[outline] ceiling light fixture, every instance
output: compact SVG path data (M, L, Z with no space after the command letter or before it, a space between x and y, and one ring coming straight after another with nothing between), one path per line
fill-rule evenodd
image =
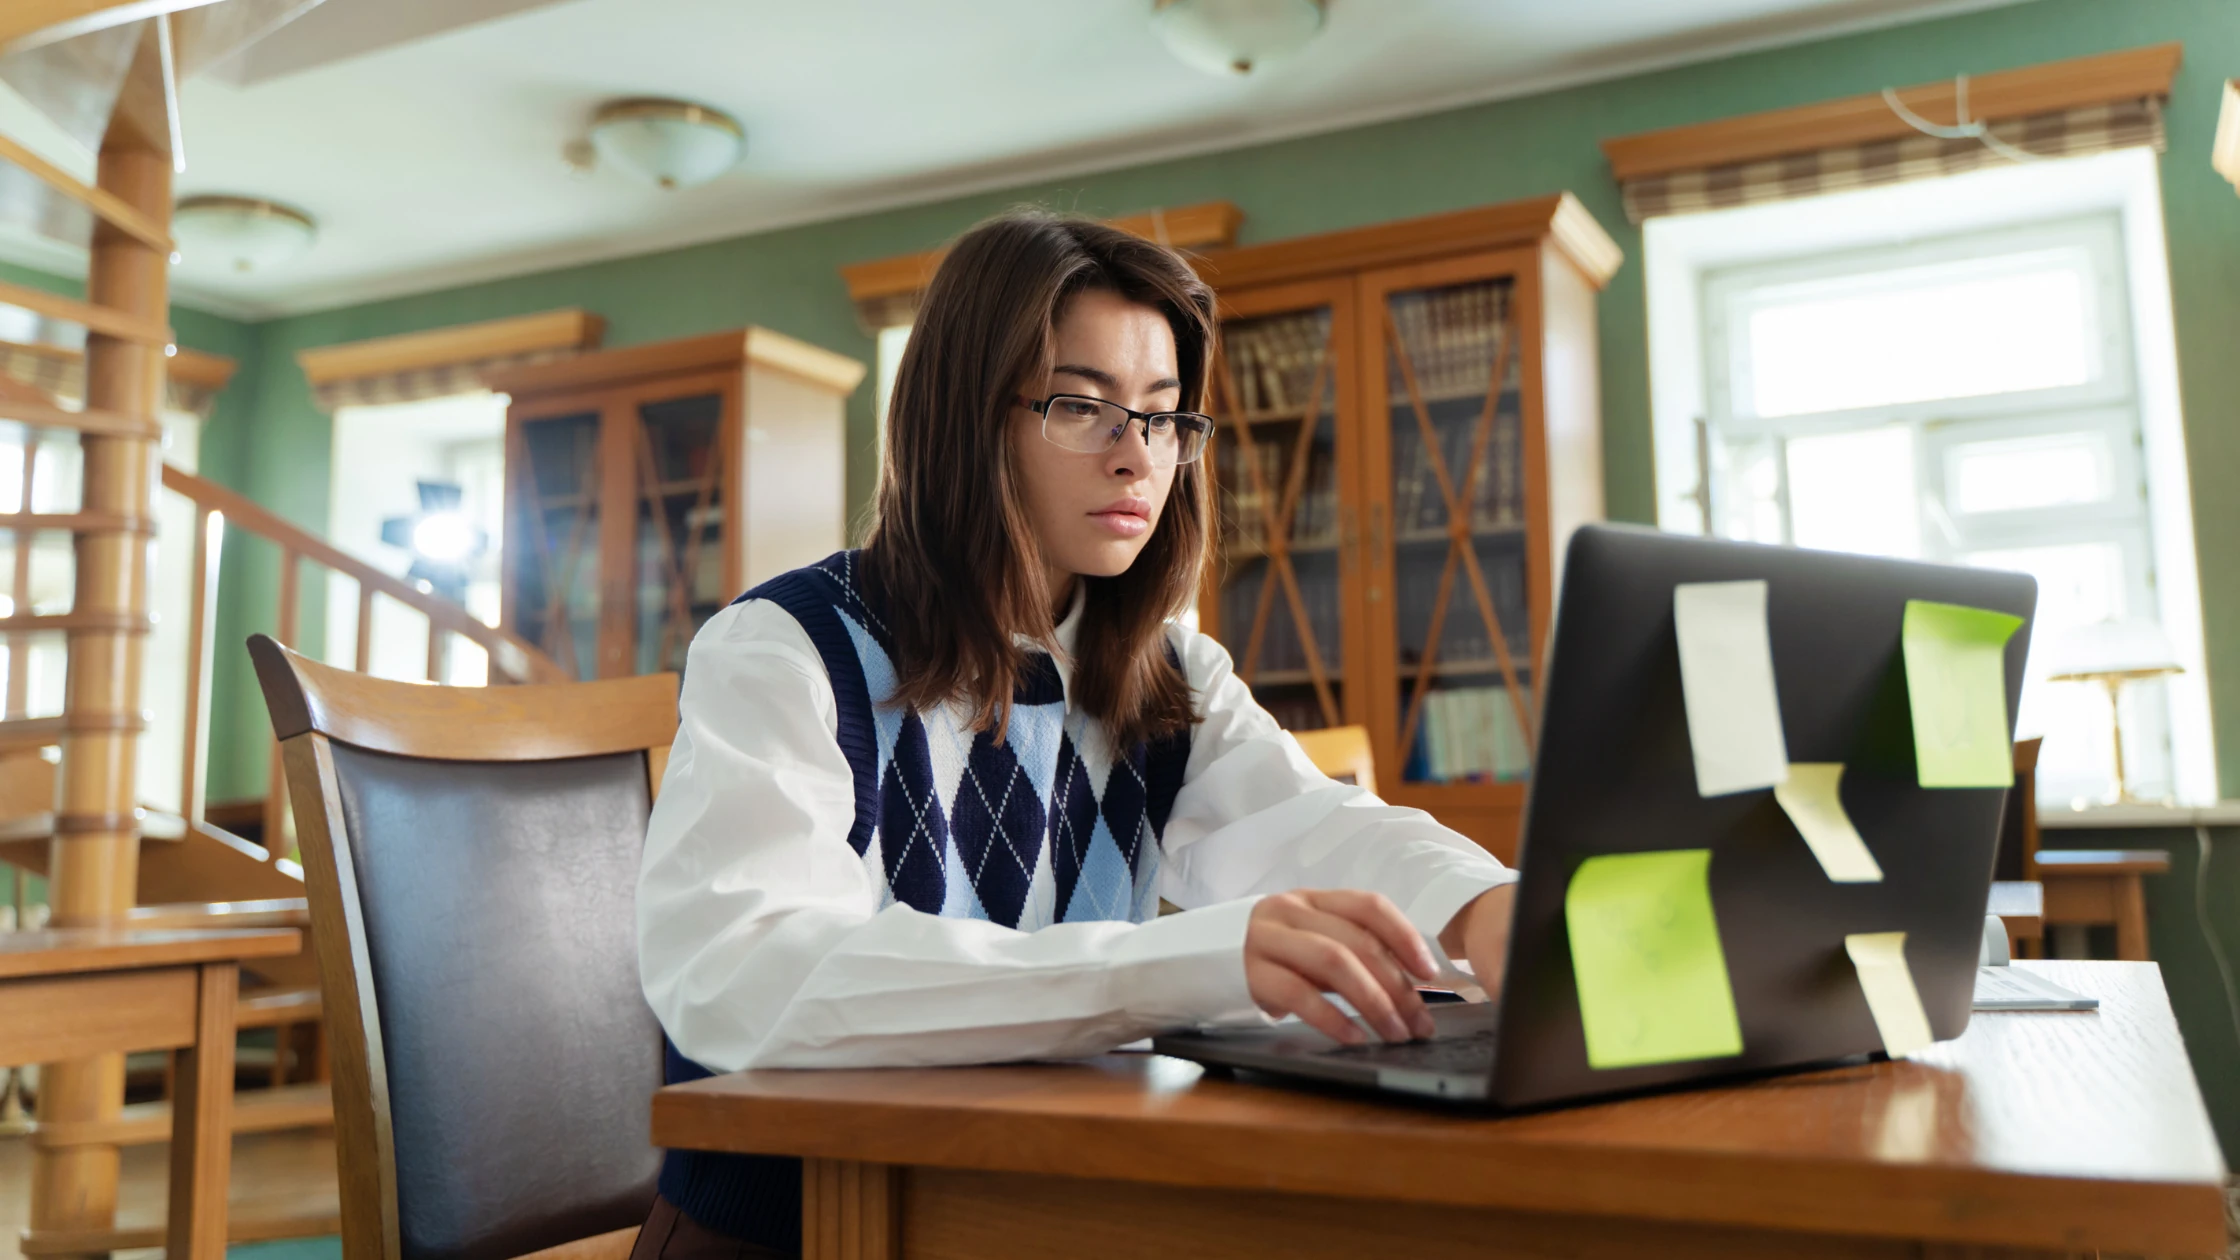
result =
M1326 0L1154 0L1153 28L1169 49L1182 61L1213 74L1243 76L1299 51L1320 32L1326 19Z
M607 103L597 111L588 129L591 143L600 158L665 189L688 188L710 181L736 164L745 149L745 134L740 124L728 115L708 107L678 100L638 98Z
M180 200L173 210L172 228L181 262L189 266L224 266L241 273L269 270L303 253L314 241L317 229L314 219L303 211L268 200L234 195L199 195Z

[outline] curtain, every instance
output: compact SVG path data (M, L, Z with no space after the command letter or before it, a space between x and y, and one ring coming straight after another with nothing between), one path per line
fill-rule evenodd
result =
M1689 213L1784 200L1963 172L2012 161L1974 138L1945 139L1919 132L1901 138L1794 153L1766 159L1669 172L1622 182L1626 215L1636 224L1659 215ZM2040 157L2077 156L2142 145L2165 152L2167 143L2160 98L2145 97L2070 108L1989 122L1990 133L2009 145Z

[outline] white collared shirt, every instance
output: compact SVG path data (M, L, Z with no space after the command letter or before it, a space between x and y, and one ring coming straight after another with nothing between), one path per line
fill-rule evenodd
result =
M1200 709L1183 781L1163 834L1158 893L1185 910L1147 923L1069 922L1029 932L887 904L847 838L856 813L852 771L837 741L837 703L820 657L801 625L777 604L757 599L722 610L699 631L689 651L677 736L649 825L636 900L640 969L646 999L681 1054L711 1069L941 1065L1095 1054L1171 1027L1263 1021L1249 994L1242 955L1249 915L1259 895L1305 888L1355 888L1385 893L1426 936L1435 938L1461 906L1516 874L1423 811L1386 805L1369 792L1325 778L1253 698L1217 641L1177 625L1169 626ZM1071 694L1067 661L1081 613L1080 599L1057 630L1059 672Z

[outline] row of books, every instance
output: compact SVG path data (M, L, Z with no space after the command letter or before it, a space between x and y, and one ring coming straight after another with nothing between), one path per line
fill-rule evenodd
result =
M1398 585L1398 626L1402 664L1412 666L1421 663L1443 556L1427 550L1423 554L1402 557ZM1512 659L1522 664L1529 656L1529 614L1521 556L1489 553L1481 547L1480 560L1495 613L1501 623ZM1467 579L1458 573L1450 590L1448 610L1441 629L1438 659L1442 668L1480 666L1493 659L1490 635Z
M1532 758L1508 691L1503 687L1462 687L1434 691L1425 697L1419 731L1403 776L1410 781L1451 782L1512 781L1529 776Z
M1475 395L1482 398L1489 388L1491 375L1507 323L1509 283L1501 280L1489 280L1442 289L1414 291L1393 295L1388 306L1400 339L1394 354L1405 354L1419 391L1426 400ZM1407 401L1405 381L1396 364L1389 383L1396 404ZM1513 377L1517 373L1516 354L1511 350L1504 375Z
M1268 515L1270 508L1279 508L1287 483L1286 449L1274 443L1258 443L1251 450L1258 468L1257 480L1243 470L1242 450L1237 444L1223 443L1218 457L1221 512L1230 545L1247 550L1265 550L1268 539ZM1307 470L1287 531L1292 544L1304 546L1334 543L1337 538L1337 492L1335 459L1327 447L1316 447L1310 454Z
M1258 320L1234 322L1223 330L1224 351L1236 395L1234 402L1248 414L1294 410L1318 404L1311 394L1328 348L1330 318L1325 309ZM1321 372L1325 397L1333 387L1329 372Z
M1474 531L1517 525L1523 520L1521 430L1516 413L1505 409L1497 413L1476 465L1469 496L1470 525ZM1398 534L1445 529L1450 517L1428 447L1412 415L1396 416L1393 432L1394 527ZM1476 437L1477 416L1464 418L1434 417L1439 457L1456 492L1460 493Z
M1305 568L1298 572L1300 593L1319 660L1327 674L1335 677L1341 657L1339 591L1334 567ZM1308 670L1308 652L1285 592L1279 588L1270 601L1256 665L1260 672L1292 672ZM1268 579L1268 566L1262 563L1226 587L1222 594L1222 640L1236 658L1238 669L1243 670L1263 584Z

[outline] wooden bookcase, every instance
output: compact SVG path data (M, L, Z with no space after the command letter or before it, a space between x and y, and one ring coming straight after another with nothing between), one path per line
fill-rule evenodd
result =
M509 394L502 623L587 679L681 669L691 637L705 620L748 587L770 576L818 560L845 545L845 401L866 373L863 363L761 328L745 329L510 368L487 374L490 387Z
M1544 650L1562 549L1575 526L1603 515L1595 298L1623 255L1576 199L1561 195L1203 255L1197 267L1219 292L1224 335L1209 406L1218 424L1212 459L1222 512L1217 556L1199 601L1200 624L1228 647L1257 698L1289 729L1366 725L1386 800L1424 808L1505 859L1513 858Z

